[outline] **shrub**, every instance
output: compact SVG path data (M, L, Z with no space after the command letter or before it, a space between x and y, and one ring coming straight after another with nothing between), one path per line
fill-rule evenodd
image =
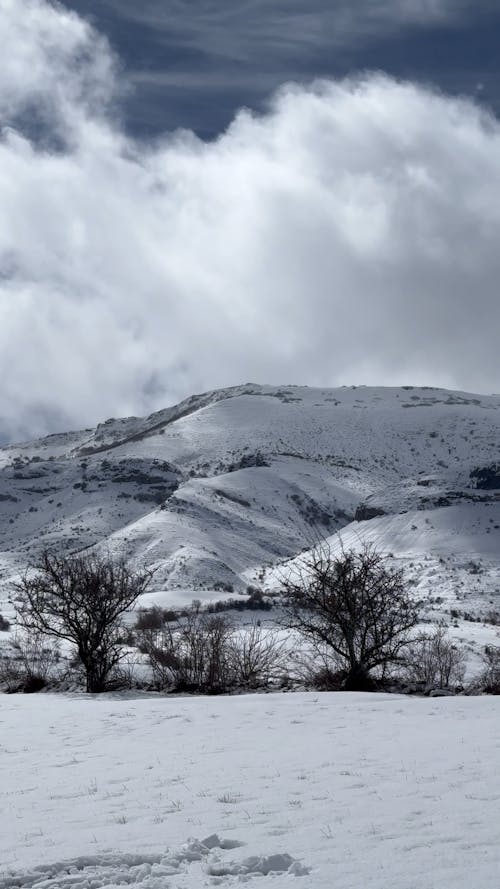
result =
M0 615L0 631L6 632L9 631L11 626L10 621L1 614Z
M0 680L6 687L9 692L21 692L30 693L39 691L46 686L49 678L56 678L56 666L59 660L59 652L56 646L50 645L42 634L35 633L33 634L18 634L10 644L10 654L2 659L0 666Z
M231 660L237 685L253 688L269 685L270 680L282 678L285 672L285 642L277 631L263 629L259 623L254 623L233 633L230 643L231 649Z
M462 685L464 678L467 660L465 651L457 646L449 639L445 628L440 626L431 634L420 636L408 647L405 668L405 672L409 681L422 685L425 689L458 687Z
M162 628L165 621L165 616L163 610L157 606L147 609L140 609L136 620L135 629L139 631L153 629L153 630Z
M500 625L500 612L492 609L487 612L487 613L483 618L484 623L487 623L496 626Z
M235 598L209 603L206 607L206 612L215 614L230 611L242 612L247 610L252 611L268 611L272 609L272 603L268 598L264 599L261 595L253 594L245 598Z
M496 646L486 646L483 657L484 669L481 679L481 684L486 692L492 694L500 694L500 647Z
M161 629L153 628L143 630L139 637L139 650L146 655L152 671L154 684L158 688L168 688L179 691L201 691L207 693L215 693L223 691L234 684L234 673L231 663L229 640L232 628L227 619L202 612L197 602L185 615L174 622L164 623Z
M207 693L219 693L237 687L255 688L268 685L271 680L281 678L284 673L284 643L277 631L265 630L257 623L235 631L227 617L203 611L197 602L174 621L164 622L161 627L151 626L139 630L138 648L147 657L156 688Z
M311 668L305 675L306 684L321 691L338 691L342 690L345 678L344 672L324 666L315 669Z
M213 584L213 589L220 592L233 593L234 591L234 587L232 583L227 581L219 581Z

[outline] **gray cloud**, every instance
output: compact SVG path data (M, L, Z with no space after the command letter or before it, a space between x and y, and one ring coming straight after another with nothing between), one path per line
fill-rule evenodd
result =
M18 122L3 131L0 145L0 368L3 382L0 403L5 435L16 436L64 425L85 425L107 416L146 412L192 392L249 380L333 385L347 383L448 385L483 391L500 390L498 357L500 196L500 124L474 105L379 75L282 87L263 116L241 112L219 139L206 144L189 132L179 132L147 146L127 138L109 111L117 67L106 43L78 18L39 0L25 1L22 24L14 0L0 0L0 35L5 49L0 64L0 107L5 120ZM22 130L22 110L37 103L64 136L58 152L30 140ZM36 59L36 76L18 76Z

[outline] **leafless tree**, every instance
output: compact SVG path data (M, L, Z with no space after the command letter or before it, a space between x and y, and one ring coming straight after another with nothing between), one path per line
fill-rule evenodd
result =
M283 579L286 627L298 632L313 648L321 645L330 651L333 665L342 672L344 689L361 690L373 687L372 670L385 671L389 665L399 662L418 618L418 605L407 593L403 572L388 565L380 552L370 544L363 545L359 551L344 549L341 545L337 554L333 553L327 542L323 542L302 558Z
M134 572L123 562L115 562L110 558L98 556L94 554L60 555L45 551L38 562L30 568L15 586L17 605L17 622L29 633L41 634L54 639L65 640L75 647L78 658L85 672L87 691L93 693L105 690L108 679L122 657L121 633L122 629L121 618L134 604L140 595L145 592L151 579L151 572Z

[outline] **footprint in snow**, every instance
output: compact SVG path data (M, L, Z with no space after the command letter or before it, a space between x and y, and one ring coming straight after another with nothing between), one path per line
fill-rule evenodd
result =
M215 833L201 841L191 840L176 852L170 851L163 855L152 855L110 854L81 857L70 861L38 866L25 873L13 872L0 874L0 889L104 889L132 885L137 889L167 889L171 884L165 879L187 873L192 865L198 863L214 884L245 881L255 876L267 876L272 874L285 873L296 876L309 874L309 869L286 853L266 856L251 856L239 862L225 861L221 856L221 851L234 849L245 844L238 841L220 839Z

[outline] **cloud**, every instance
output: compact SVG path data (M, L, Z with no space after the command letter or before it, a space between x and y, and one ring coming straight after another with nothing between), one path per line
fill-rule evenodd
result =
M99 7L103 5L126 19L154 30L158 40L190 47L218 57L242 62L253 61L256 45L261 55L277 51L280 56L294 55L309 44L313 50L326 41L330 47L344 46L345 42L358 43L380 32L386 34L405 26L429 26L459 19L470 10L472 0L378 0L377 4L370 0L308 0L307 4L299 0L253 0L237 5L209 0L176 0L172 3L162 4L154 0L143 0L140 5L130 0L99 0ZM477 0L474 8L486 5L492 0ZM92 0L87 0L93 8Z
M3 124L22 124L38 135L50 125L52 134L69 136L73 128L81 125L82 116L97 115L105 110L118 87L114 77L115 60L110 51L106 40L75 14L58 5L28 0L21 5L18 0L0 0L0 38L2 49L0 56L0 118Z
M0 34L4 51L0 66L0 106L6 126L0 142L0 407L4 436L16 437L159 408L194 391L246 381L332 385L347 383L448 385L481 391L500 390L498 356L500 252L500 124L473 104L375 74L342 81L284 86L272 99L265 115L241 111L219 139L205 144L190 132L177 132L148 145L133 142L120 128L113 106L117 66L105 41L75 15L40 0L24 0L22 15L13 0L0 0ZM36 108L59 135L56 149L26 127L26 109Z
M126 22L148 34L148 45L155 48L154 61L144 66L143 56L135 61L137 69L130 74L133 82L139 91L169 90L173 102L176 90L188 98L194 90L204 93L209 90L225 95L237 92L256 101L284 80L315 72L348 67L357 49L378 39L385 39L406 28L430 28L462 21L470 11L470 0L376 0L356 0L252 0L239 4L230 4L221 0L176 0L167 4L152 0L144 0L139 4L131 0L86 0L85 6L99 18L106 10L112 21ZM475 10L482 6L491 0L477 0Z

